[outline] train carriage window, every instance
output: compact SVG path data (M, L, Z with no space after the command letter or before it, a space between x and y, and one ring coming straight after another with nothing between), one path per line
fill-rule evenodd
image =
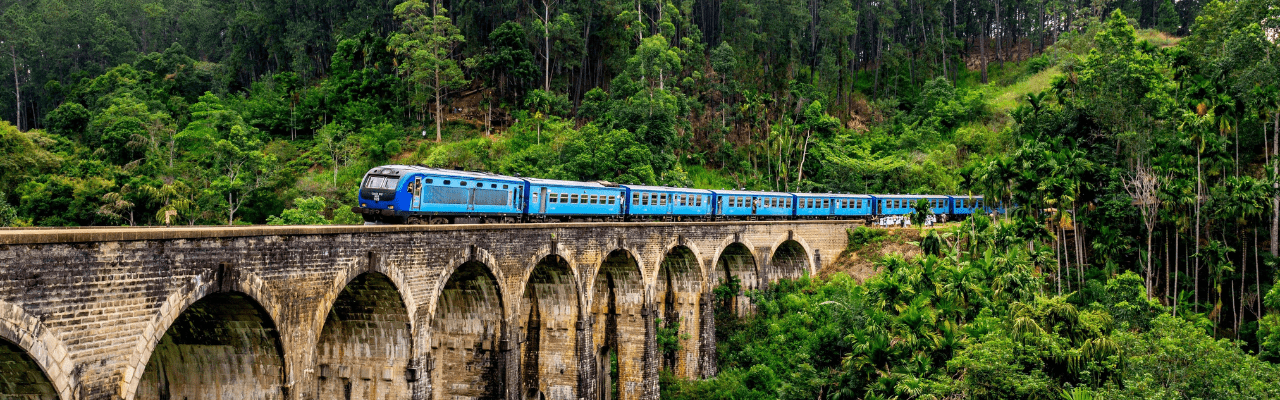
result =
M696 206L702 206L703 202L703 197L705 197L700 195L696 197Z
M632 193L632 199L631 204L634 205L639 205L640 194L636 193Z
M574 203L573 204L579 203L579 199L577 194L571 194L570 197L570 203Z
M608 197L608 203L606 204L612 205L616 204L617 197L611 196Z
M830 202L832 201L829 199L824 199L823 202L822 208L824 208L829 209L831 205Z
M503 189L507 189L509 188L508 185L505 184L503 185L502 186Z
M557 203L558 197L557 193L552 193L548 195L548 202L551 203Z
M463 181L459 183L460 185L461 186L465 186L463 187L467 186L467 182Z
M864 203L863 200L858 200L858 208L862 208L864 207Z
M650 204L650 194L646 193L642 195L641 205L642 205L646 206Z

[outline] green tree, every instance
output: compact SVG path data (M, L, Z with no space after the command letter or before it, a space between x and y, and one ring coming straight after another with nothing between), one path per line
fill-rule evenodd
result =
M395 6L395 14L403 23L402 31L391 36L389 41L399 59L399 71L410 82L418 88L418 93L415 97L424 108L429 101L434 103L434 115L437 142L442 141L443 100L448 91L461 87L468 83L458 62L453 55L456 46L464 42L465 38L447 15L447 10L435 0L428 6L423 0L410 0Z

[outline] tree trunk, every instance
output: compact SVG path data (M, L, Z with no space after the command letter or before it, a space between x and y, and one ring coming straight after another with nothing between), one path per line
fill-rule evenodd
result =
M16 116L15 123L18 130L21 131L22 129L21 94L19 79L19 73L16 60L16 49L15 45L11 44L11 56L15 89L15 112Z
M1200 236L1200 209L1202 185L1201 164L1201 155L1199 149L1197 149L1197 172L1195 208L1195 217L1196 221L1195 234L1193 239L1195 247L1194 280L1194 290L1193 297L1196 311L1199 312L1199 303L1198 298L1199 292L1198 288L1199 284L1200 244L1199 240Z
M1273 210L1271 225L1269 250L1274 257L1278 254L1278 246L1280 246L1280 182L1273 182L1273 190L1276 194L1273 197ZM1273 115L1273 132L1277 137L1272 141L1273 149L1273 153L1280 157L1280 111L1276 111ZM1273 175L1280 176L1280 162L1272 165L1273 171Z
M435 114L436 136L436 142L438 143L442 141L442 112L441 95L440 76L439 65L435 69Z
M987 53L986 42L989 35L989 23L984 23L984 27L980 33L979 39L981 72L981 83L988 83L987 58Z
M804 145L802 148L802 156L800 164L798 170L797 181L796 179L797 189L799 184L803 177L803 168L807 154L807 146L808 146L812 131L807 129L805 139Z
M550 53L549 40L549 24L550 26L549 12L550 0L543 0L544 8L544 87L544 91L549 92L549 77L550 73L549 64Z

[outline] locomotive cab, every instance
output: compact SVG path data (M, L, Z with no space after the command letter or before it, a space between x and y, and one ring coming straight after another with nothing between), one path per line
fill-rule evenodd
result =
M387 222L399 222L395 211L406 209L398 199L406 196L396 196L402 191L401 184L405 171L401 169L392 167L381 167L372 169L366 173L359 190L359 200L361 207L353 209L362 214L366 223Z

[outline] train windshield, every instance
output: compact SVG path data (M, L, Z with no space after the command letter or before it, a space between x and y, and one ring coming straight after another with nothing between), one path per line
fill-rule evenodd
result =
M398 184L399 178L393 177L373 176L369 176L366 180L364 187L370 189L384 189L395 190Z

